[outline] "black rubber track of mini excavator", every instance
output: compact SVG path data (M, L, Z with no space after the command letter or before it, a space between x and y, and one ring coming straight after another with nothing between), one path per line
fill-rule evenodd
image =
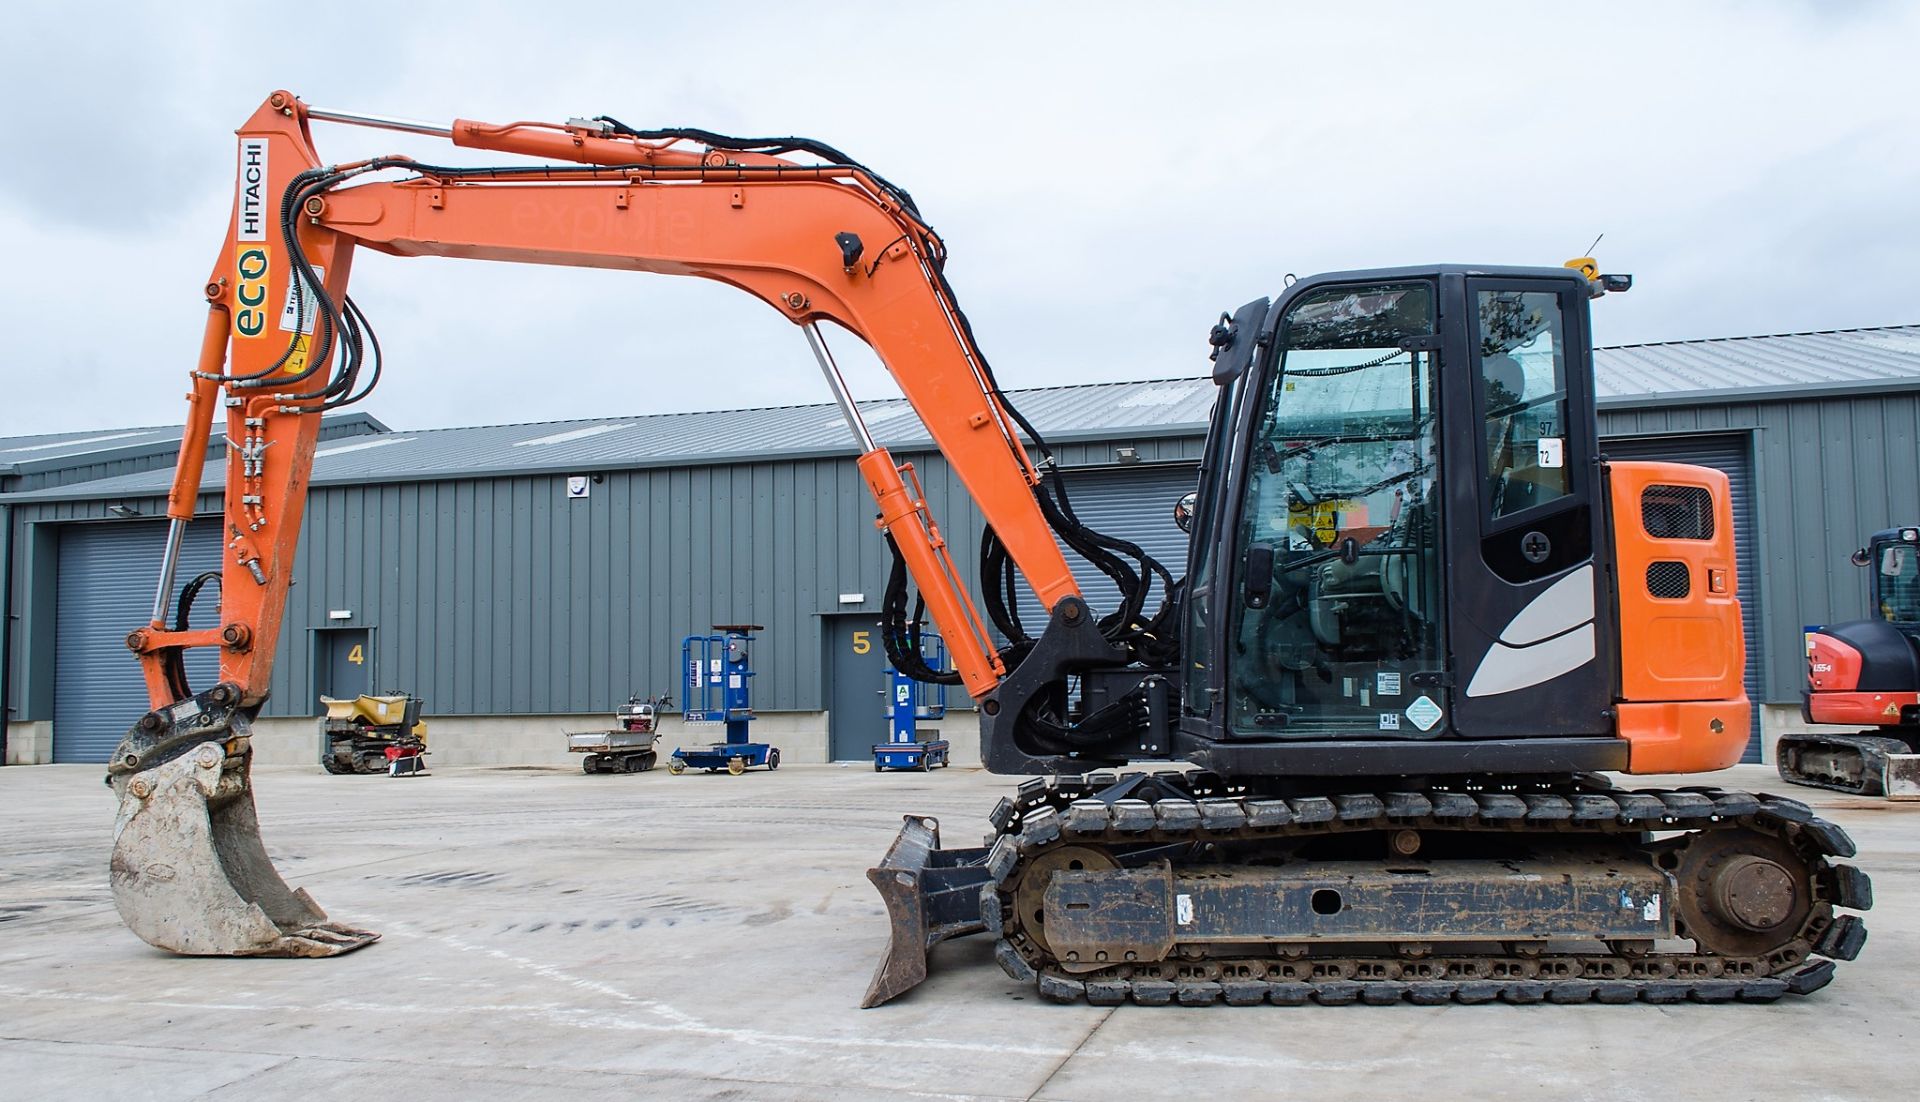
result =
M1866 911L1872 903L1869 878L1856 868L1827 861L1856 852L1846 832L1795 800L1714 788L1626 791L1597 786L1512 793L1429 789L1283 798L1241 794L1208 783L1206 774L1162 774L1168 784L1192 788L1195 798L1100 801L1089 797L1129 777L1098 773L1029 781L993 811L988 868L994 879L982 892L982 912L1002 969L1052 1001L1152 1005L1300 1005L1485 1003L1768 1002L1817 990L1832 980L1836 960L1853 960L1865 942L1866 926L1856 915L1834 916L1835 906ZM1602 833L1701 832L1742 827L1786 838L1807 862L1814 899L1803 927L1774 952L1757 958L1651 951L1640 954L1445 955L1432 946L1346 956L1175 959L1068 973L1019 928L1008 899L1026 861L1056 846L1280 839L1345 831L1403 829Z

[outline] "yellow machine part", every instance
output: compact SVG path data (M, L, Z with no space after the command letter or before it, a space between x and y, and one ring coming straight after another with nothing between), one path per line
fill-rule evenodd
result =
M407 698L402 696L383 697L379 696L362 695L351 699L339 699L322 696L320 700L326 709L326 718L348 720L357 718L370 725L390 725L400 722L404 717Z
M329 720L358 721L368 726L391 726L404 721L408 700L407 696L383 696L361 695L354 698L342 699L321 696L320 701L325 709L324 718ZM417 721L410 731L425 744L427 727L424 721Z

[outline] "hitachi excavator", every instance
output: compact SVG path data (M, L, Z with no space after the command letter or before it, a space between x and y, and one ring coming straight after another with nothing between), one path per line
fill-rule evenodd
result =
M130 635L152 698L109 766L120 804L111 880L121 916L149 943L186 954L332 955L377 936L336 922L279 878L260 843L249 784L249 731L267 690L321 412L359 399L378 375L378 342L346 287L357 250L704 276L743 289L800 326L846 418L894 560L881 632L894 668L965 688L978 704L986 766L1028 778L990 814L987 846L942 849L935 821L911 815L871 877L888 903L892 941L865 1001L881 1003L922 980L935 942L986 932L1003 967L1051 1000L1149 1004L1767 1000L1815 991L1862 948L1871 890L1846 833L1790 800L1711 787L1616 788L1600 775L1709 772L1737 761L1749 730L1727 480L1715 471L1667 463L1608 463L1596 442L1588 300L1629 283L1594 267L1411 267L1315 275L1221 317L1211 336L1217 397L1189 521L1190 573L1178 582L1138 547L1080 523L1046 443L1005 397L943 273L946 250L908 193L831 147L798 138L742 139L691 129L636 130L605 116L556 124L422 123L315 108L277 91L238 129L236 205L213 270L153 620ZM873 443L825 345L823 322L839 324L875 349L987 520L975 603L908 468ZM165 615L182 531L192 515L213 415L225 409L228 441L221 626L181 631ZM310 140L318 121L405 131L543 162L454 168L396 156L325 165ZM1062 544L1117 583L1117 606L1094 609L1081 595ZM219 682L188 686L179 654L196 645L220 648ZM955 666L930 669L912 643L925 605ZM1044 626L1019 619L1022 579L1048 612ZM1137 761L1185 767L1121 772Z

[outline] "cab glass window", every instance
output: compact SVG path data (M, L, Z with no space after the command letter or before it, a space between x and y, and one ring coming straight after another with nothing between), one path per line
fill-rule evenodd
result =
M1430 284L1415 282L1333 287L1308 294L1291 306L1279 330L1265 394L1246 393L1244 400L1257 403L1243 485L1228 669L1229 724L1241 736L1427 736L1438 717L1412 705L1423 693L1415 677L1444 664L1437 474L1435 295Z
M1879 610L1882 618L1891 622L1906 623L1920 621L1920 547L1911 544L1895 543L1882 546L1879 565Z
M1485 290L1478 292L1479 340L1477 351L1480 373L1489 520L1495 521L1565 497L1574 491L1568 452L1567 369L1558 294L1548 292Z

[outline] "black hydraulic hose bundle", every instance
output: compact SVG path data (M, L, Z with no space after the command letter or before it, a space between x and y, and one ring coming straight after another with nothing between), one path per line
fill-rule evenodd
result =
M223 580L220 571L207 571L193 578L182 590L177 603L172 631L183 632L190 630L190 618L192 609L202 589L209 584L219 586ZM185 672L183 648L173 647L166 650L165 661L169 680L180 690L183 699L191 698L192 694Z
M382 353L369 320L350 296L336 304L298 238L299 221L307 201L354 176L379 169L411 164L400 158L382 158L348 170L314 168L296 175L283 194L280 215L281 234L293 269L290 293L295 320L287 348L273 364L252 374L227 376L224 381L235 389L270 389L283 392L308 380L324 368L333 371L326 386L313 394L301 395L288 409L301 413L331 411L360 401L370 394L382 375ZM301 350L301 339L305 334L309 295L313 301L313 331L304 351L306 359L299 371L289 374L279 373ZM360 374L369 365L372 373L364 387L359 386ZM324 400L318 406L301 404L316 397Z
M895 669L916 681L950 685L961 684L961 677L957 670L936 671L926 663L920 649L921 627L925 604L916 598L912 615L907 614L906 603L909 588L905 563L891 534L884 534L893 561L884 595L880 628L884 652Z

